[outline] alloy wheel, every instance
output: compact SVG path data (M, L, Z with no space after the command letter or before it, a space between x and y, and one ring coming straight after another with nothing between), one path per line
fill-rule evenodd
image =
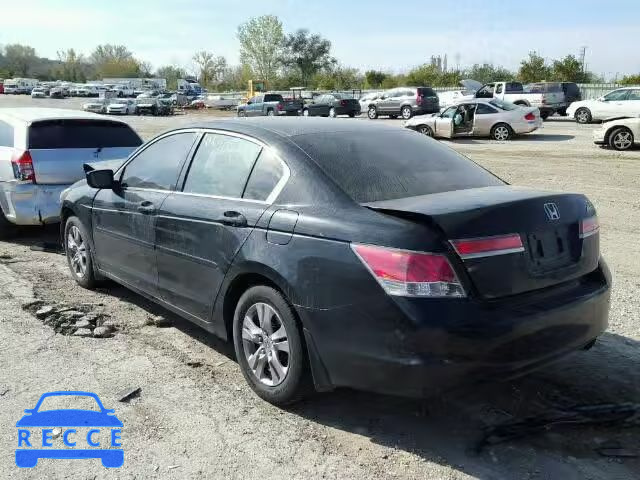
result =
M334 118L336 117L336 113L335 108L332 107L329 111L329 117Z
M249 367L253 374L262 384L273 387L282 383L287 375L290 360L288 336L283 322L277 311L269 304L260 302L252 305L247 311L242 324L242 340L244 353Z
M308 109L304 109L303 112L303 116L308 117L309 115L309 111Z
M67 237L67 252L73 272L78 278L82 278L85 276L87 268L87 252L86 245L79 229L77 226L73 225L69 230Z
M433 137L433 133L432 129L428 126L427 125L423 125L418 128L418 132L430 137Z
M495 130L494 132L494 136L495 140L502 141L506 141L509 137L510 133L507 127L505 126L498 126Z
M631 147L633 141L630 132L626 131L621 131L616 133L613 139L613 143L615 148L619 150L625 150Z
M412 115L412 111L410 107L403 107L401 114L402 118L406 120L410 119Z
M589 122L590 121L590 117L589 113L585 110L579 110L576 114L576 119L578 123L585 124Z

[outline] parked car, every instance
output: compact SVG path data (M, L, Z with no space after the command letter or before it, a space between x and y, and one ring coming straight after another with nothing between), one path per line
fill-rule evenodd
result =
M366 112L368 111L368 107L371 103L371 102L375 100L383 94L385 92L371 92L369 93L363 94L359 100L360 108L361 106L361 112Z
M98 98L87 101L83 104L82 108L84 111L102 114L106 113L107 101L102 98Z
M112 91L115 92L117 97L121 98L126 97L134 97L134 88L124 84L118 84L108 88Z
M60 193L71 184L84 177L83 163L125 158L142 143L141 139L126 123L94 114L64 109L42 108L5 108L0 110L0 235L10 235L14 230L14 225L37 225L59 221L60 211Z
M49 94L49 90L44 87L36 87L32 89L31 94L31 98L46 98Z
M533 107L537 107L540 111L543 121L564 106L564 94L558 84L552 87L547 84L542 83L525 86L519 82L493 82L485 84L478 88L481 84L473 80L463 80L462 82L469 90L475 91L474 98L496 98L522 106Z
M439 104L440 110L442 111L450 106L466 100L474 99L474 92L467 90L461 89L459 90L454 90L450 91L438 92Z
M562 116L566 116L568 107L571 103L581 101L582 99L582 94L579 87L576 83L572 82L560 82L561 87L563 91L564 95L563 105L557 111L558 114Z
M640 88L636 87L619 88L595 100L585 100L572 103L567 109L567 114L579 123L584 124L616 117L625 116L636 116L640 115Z
M150 114L156 116L173 115L173 106L170 101L162 101L156 97L138 97L135 102L136 103L137 113L141 115Z
M158 97L161 93L160 91L156 90L146 90L137 95L136 98L154 98Z
M0 82L0 94L4 94L5 93L4 88L4 83L2 82Z
M18 94L22 93L20 89L16 83L10 80L6 80L4 84L4 93L8 95L9 94Z
M596 210L584 195L513 187L449 147L413 132L387 125L311 118L303 122L287 117L277 122L263 118L209 122L168 132L148 142L117 169L94 170L63 195L63 240L71 273L77 284L91 289L104 276L138 292L234 344L238 365L250 387L262 398L279 406L296 401L315 388L324 391L343 386L399 395L431 396L458 385L493 378L510 378L547 366L573 351L589 347L607 327L611 278L600 252Z
M522 107L496 99L474 99L461 102L446 109L441 113L430 115L417 116L405 122L405 127L419 132L431 137L453 138L458 137L489 137L495 140L502 141L508 140L515 135L529 133L538 129L543 124L539 110L534 107Z
M39 83L38 79L28 78L13 78L4 80L4 89L6 94L23 94L30 95L33 88L37 87Z
M261 116L299 115L302 111L303 105L302 101L298 99L294 100L286 100L279 94L266 93L255 96L248 100L246 104L242 104L237 107L237 115L242 117Z
M131 99L124 99L120 98L120 99L111 100L108 104L106 108L106 114L133 115L138 113L138 107L135 101Z
M376 119L380 115L387 115L394 119L400 116L406 120L410 119L413 115L418 115L430 113L434 113L439 111L439 101L436 93L431 87L401 87L388 90L376 99L371 101L367 108L367 114L370 119Z
M207 94L203 100L204 105L208 108L216 109L221 110L229 110L237 108L240 101L239 96L230 94Z
M52 87L49 93L50 98L63 98L66 96L68 96L65 92L63 87Z
M322 116L335 118L340 115L347 115L352 118L361 114L360 102L349 95L338 93L330 93L321 95L317 97L311 102L305 105L302 112L304 116Z
M98 97L99 93L98 89L94 86L86 85L78 87L75 90L75 95L81 97Z
M622 151L631 149L635 145L640 144L640 118L621 118L609 121L603 122L601 128L594 130L593 135L595 144L608 146L616 150Z

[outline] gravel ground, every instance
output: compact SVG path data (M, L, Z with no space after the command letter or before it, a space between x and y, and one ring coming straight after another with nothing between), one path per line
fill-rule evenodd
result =
M591 142L591 126L582 126L552 117L538 133L501 144L486 140L460 140L447 143L513 184L587 193L600 213L602 250L615 276L609 329L591 350L573 354L553 367L518 380L468 389L424 402L343 390L320 396L284 411L260 401L245 384L229 346L170 313L113 284L92 293L75 286L61 254L30 249L41 241L56 241L56 227L25 229L17 239L0 243L0 358L2 362L0 377L0 478L212 478L467 479L640 479L640 427L601 426L562 428L474 451L484 426L577 404L640 402L640 306L639 289L640 243L637 239L640 222L640 150L621 154L595 147ZM15 424L25 408L31 408L43 392L72 389L93 391L123 420L124 467L107 471L97 461L41 460L35 469L18 471L14 464ZM20 306L34 299L78 307L97 314L109 315L119 327L114 337L103 339L60 336ZM146 139L168 128L207 118L212 114L193 113L169 118L131 117L127 119ZM128 387L141 387L141 395L128 403L117 402L117 393ZM621 448L634 457L608 458L595 451L602 446ZM0 96L0 107L37 104L29 98ZM37 101L38 105L77 108L79 99ZM148 319L159 314L171 321L171 328L157 328Z

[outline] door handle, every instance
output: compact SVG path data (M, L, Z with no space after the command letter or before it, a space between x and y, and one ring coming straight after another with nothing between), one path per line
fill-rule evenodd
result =
M246 217L240 213L236 211L225 211L222 217L215 221L224 225L232 226L237 227L246 227L248 224Z
M149 201L144 201L139 204L137 208L138 212L142 213L143 214L152 214L156 211L155 207L153 203Z

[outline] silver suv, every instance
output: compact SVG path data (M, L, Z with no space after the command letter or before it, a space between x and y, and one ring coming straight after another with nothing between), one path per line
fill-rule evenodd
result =
M53 108L1 108L0 119L0 237L9 236L14 230L14 225L37 225L59 221L61 192L75 182L84 178L83 164L113 160L123 160L142 143L141 139L126 123L95 114Z
M439 112L439 101L436 93L431 87L399 87L387 91L368 105L367 114L370 119L375 119L380 115L387 115L392 118L396 118L400 116L405 120L409 119L414 115L418 115Z

